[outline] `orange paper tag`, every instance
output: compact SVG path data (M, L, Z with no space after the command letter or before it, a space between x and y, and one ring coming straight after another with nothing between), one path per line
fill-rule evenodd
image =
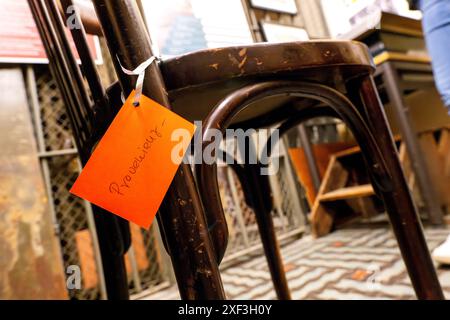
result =
M184 155L190 143L183 143L180 147L180 141L172 141L171 136L174 131L181 129L190 134L190 140L194 134L195 126L191 123L147 97L141 96L140 107L133 107L134 92L133 91L97 146L90 159L71 189L71 193L87 200L92 203L145 228L149 228L181 162L181 157L172 158L172 150L177 150Z

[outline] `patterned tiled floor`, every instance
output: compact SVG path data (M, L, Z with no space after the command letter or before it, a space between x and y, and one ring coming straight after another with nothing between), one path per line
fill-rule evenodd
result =
M416 299L394 238L392 233L386 226L377 228L362 228L348 229L337 231L326 237L314 240L308 236L284 246L282 252L293 299ZM252 256L246 261L222 270L222 277L228 298L233 299L276 299L264 256ZM426 237L431 250L444 241L450 232L450 230L438 230L426 229ZM149 300L168 299L180 299L176 287L172 287L144 298ZM447 298L450 299L450 268L438 267L438 273Z

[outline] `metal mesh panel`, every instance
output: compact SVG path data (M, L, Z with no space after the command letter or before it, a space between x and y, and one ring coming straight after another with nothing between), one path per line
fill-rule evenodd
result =
M288 231L294 230L294 229L299 227L302 220L302 212L297 212L292 194L292 192L296 192L298 190L291 190L290 186L287 182L287 175L288 173L285 167L287 165L282 161L280 161L280 169L277 174L278 183L279 183L281 194L283 195L281 204L282 210L282 216L286 218L284 222L285 226Z
M50 179L51 196L59 229L59 236L65 269L72 265L80 266L82 273L82 290L69 290L69 294L72 299L100 299L100 293L98 282L99 276L97 272L92 241L88 227L86 207L84 201L71 195L69 190L79 174L79 166L76 154L72 155L48 157L48 164ZM39 104L40 121L42 133L44 138L45 148L42 152L67 150L75 148L70 128L70 121L67 115L56 84L45 67L36 69L36 82Z
M218 175L218 179L219 189L224 211L227 221L228 228L229 234L229 243L228 245L234 248L241 248L243 245L243 239L237 236L243 232L240 227L237 218L236 209L230 189L229 182L226 177L227 172L227 168L223 167L219 167L217 171Z
M230 167L218 167L218 178L222 201L229 228L229 241L227 249L227 256L232 258L229 260L239 257L239 253L245 254L245 250L261 244L258 228L254 211L246 204L244 193L241 185L236 175ZM287 233L298 229L304 225L300 216L302 213L295 209L293 196L296 196L289 188L286 177L287 173L284 162L280 160L280 169L275 178L280 188L279 192L281 195L281 208L274 207L272 214L276 233L281 236Z
M79 266L82 274L82 290L69 290L69 294L72 299L97 299L101 298L100 289L100 275L97 270L96 255L93 242L93 230L89 229L87 204L82 200L71 195L69 191L80 172L77 154L61 155L46 154L46 152L70 151L75 148L70 127L70 120L65 111L65 107L59 93L58 88L46 67L37 67L35 71L36 77L36 83L39 105L39 126L35 130L41 130L44 138L45 150L39 150L45 157L48 164L51 195L49 195L52 201L59 229L59 234L64 266L66 267L74 265ZM127 255L127 265L131 294L144 290L163 281L160 253L153 228L149 231L136 228L133 242L137 237L138 244L132 243L136 254L132 257ZM138 286L133 280L131 268L136 265L141 266L138 270ZM141 263L130 263L130 259L145 262Z
M76 156L63 156L50 159L49 164L51 183L51 187L53 195L53 201L55 208L56 216L59 226L59 234L63 256L63 260L65 268L72 265L77 265L81 267L82 275L82 290L69 290L70 297L76 299L98 299L100 296L98 285L90 288L85 282L85 274L96 274L95 278L98 278L97 271L95 267L93 252L92 248L86 248L87 244L80 248L80 243L77 239L77 235L88 229L85 206L82 200L71 195L68 191L76 179L79 173L78 166L78 162ZM83 250L87 262L82 263L79 254L79 250Z
M243 219L245 226L245 231L247 234L247 236L251 246L252 245L260 243L260 239L256 219L255 213L252 208L249 207L246 202L245 199L244 191L237 177L233 171L235 185L237 190L238 196L239 201L237 205L239 205L242 211ZM230 168L227 170L231 170Z
M218 179L220 192L224 210L227 221L229 232L229 243L227 249L229 253L245 249L249 244L247 225L248 226L256 223L252 209L246 205L240 184L236 183L237 178L234 172L228 167L220 167L218 170ZM237 199L233 197L232 191L231 187L234 187L237 197ZM228 174L233 175L233 180L229 181ZM231 186L232 182L235 186Z
M70 128L70 121L65 111L63 102L60 97L56 83L52 78L49 73L42 69L41 69L36 78L40 109L42 126L45 142L46 151L63 150L73 148L74 146L73 140Z

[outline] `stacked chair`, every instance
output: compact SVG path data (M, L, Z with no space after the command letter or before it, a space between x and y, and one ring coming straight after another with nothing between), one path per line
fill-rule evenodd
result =
M443 299L443 294L425 240L421 223L400 166L396 148L372 78L374 66L365 44L347 41L311 41L275 44L260 44L199 51L153 63L146 70L143 94L188 119L203 121L203 137L208 137L212 129L219 129L223 134L227 128L250 129L277 127L281 134L309 119L322 116L330 116L342 119L352 131L363 152L374 189L384 203L418 299ZM121 64L131 71L154 55L148 33L136 2L132 0L93 0L97 21L93 12L83 12L76 18L82 27L71 30L81 61L81 71L72 53L66 35L63 13L73 4L71 0L61 0L62 9L55 0L28 0L48 55L52 73L57 81L66 105L82 162L86 163L94 148L122 105L122 96L128 96L136 84L136 78L123 73ZM157 216L165 248L169 253L182 299L226 299L218 268L227 248L228 229L219 193L216 164L195 165L195 179L190 165L182 163L164 199ZM273 204L267 176L260 175L264 164L232 165L244 189L246 201L255 213L262 241L275 289L280 299L290 299L290 294L271 215ZM124 259L124 255L130 246L130 234L127 222L94 206L94 212L109 299L129 299ZM119 81L108 88L103 86L88 48L83 23L88 31L97 33L105 38ZM245 146L245 155L255 147L249 142Z

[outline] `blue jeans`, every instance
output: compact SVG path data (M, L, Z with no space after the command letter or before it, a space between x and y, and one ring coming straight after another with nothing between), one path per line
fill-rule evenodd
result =
M429 53L432 59L432 63L433 67L436 85L439 92L445 105L449 110L449 116L450 114L450 0L420 0L420 7L423 13L423 27Z

